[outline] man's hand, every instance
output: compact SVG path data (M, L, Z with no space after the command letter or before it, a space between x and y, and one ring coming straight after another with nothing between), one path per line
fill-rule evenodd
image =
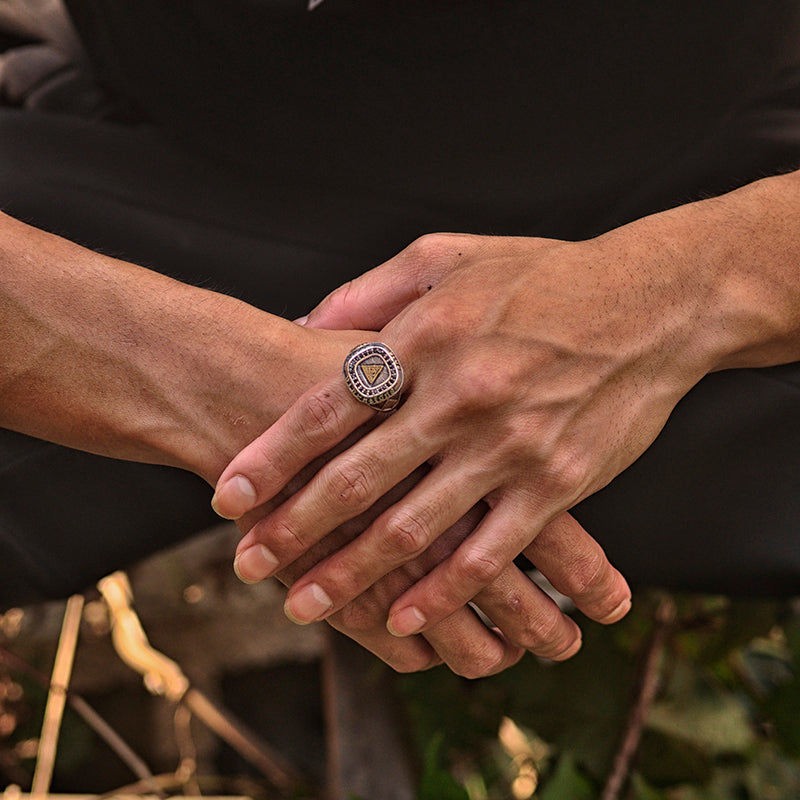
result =
M482 677L499 672L518 661L525 651L498 630L489 629L470 607L462 607L447 620L423 634L400 639L390 635L385 626L387 611L395 599L451 552L479 521L480 511L476 509L445 534L425 554L388 574L326 621L361 644L399 672L419 671L444 663L457 674L472 678ZM498 609L499 625L521 610L508 628L514 638L534 635L524 629L540 608L552 605L526 577L514 569L510 569L507 575L487 593L484 609ZM329 534L289 567L281 571L276 577L289 586L318 562L355 538L395 499L401 497L421 476L413 475L394 490L392 498L383 498L372 508ZM235 569L243 581L252 582L259 580L263 557L259 547L245 532L267 513L267 506L253 511L237 522L244 534ZM580 631L567 616L558 623L558 640L551 642L550 654L555 659L568 657L580 647ZM303 480L294 482L282 495L285 499Z
M617 476L652 443L678 401L707 373L720 369L776 365L800 359L800 240L800 172L763 180L726 195L653 215L589 241L572 243L533 239L441 234L422 238L392 260L338 290L311 314L307 324L324 327L382 328L380 338L398 355L407 376L404 405L329 463L306 486L252 528L248 543L259 542L277 566L288 565L334 527L358 514L425 461L431 473L372 523L364 534L311 569L290 589L288 612L301 621L326 618L389 571L419 555L474 504L484 499L490 510L472 534L448 557L392 604L388 628L401 636L427 630L477 595L523 551L547 574L544 559L561 552L560 575L549 575L556 588L566 575L567 592L587 614L608 622L626 613L628 588L603 557L593 556L599 571L593 576L574 547L556 545L578 533L567 510ZM312 388L270 429L229 464L217 485L216 508L233 517L270 498L304 465L339 442L375 413L352 398L340 373Z
M417 555L475 504L484 498L491 510L465 544L394 603L389 620L390 631L404 635L427 629L473 598L556 520L561 531L577 524L563 513L626 468L655 438L675 404L711 366L706 351L694 345L705 307L714 307L714 275L690 281L692 271L665 250L642 269L636 239L619 236L583 243L436 234L419 241L391 261L347 286L327 302L327 309L339 307L327 324L382 323L394 314L379 336L396 352L408 375L405 401L401 408L319 472L308 486L256 525L249 535L271 551L276 566L290 563L332 528L364 510L426 460L434 466L423 481L373 523L364 535L310 571L292 587L287 604L290 614L302 621L323 618L348 602L385 573ZM218 485L216 507L234 516L244 510L231 488L249 480L253 499L266 500L312 457L326 451L374 413L351 397L340 374L309 391L280 421L227 468ZM595 589L590 576L579 572L568 592L592 617L616 620L627 608L627 588L620 577L602 580L605 598L590 590L587 604L580 590ZM326 325L326 306L310 319Z
M119 458L172 464L197 473L213 484L232 457L270 424L304 391L338 367L349 350L366 335L351 331L327 332L300 327L227 296L189 286L140 267L94 253L0 214L0 341L4 355L0 369L0 424L55 442ZM416 564L395 572L332 622L401 670L418 669L444 660L462 674L476 676L502 669L520 657L522 650L486 628L469 609L463 609L427 637L400 642L385 631L386 610L394 599L450 551L434 549ZM527 637L526 614L533 617L544 602L524 576L513 573L492 589L487 608L494 602L498 624L504 623L505 603L524 609L507 628L519 639ZM560 620L549 653L556 658L577 648L581 641L573 622ZM305 571L321 556L361 531L356 522L327 539L301 562ZM453 536L442 538L442 548L455 547ZM463 521L461 536L471 529L470 520ZM242 559L240 572L246 575L247 559Z
M541 589L514 565L510 565L488 586L476 595L473 604L494 624L494 629L487 628L470 607L461 607L439 624L429 627L423 634L398 639L386 629L387 612L395 599L454 552L487 512L483 503L466 514L416 558L390 572L342 608L326 618L328 622L369 649L399 671L414 671L445 662L455 673L468 677L481 677L499 672L517 661L526 649L552 660L564 660L575 654L581 646L580 628ZM526 552L563 592L575 597L587 612L610 623L628 611L630 595L623 578L610 566L599 546L567 515L556 524L549 526ZM428 470L420 468L369 509L327 535L276 577L289 586L320 562L355 539L385 510L415 487ZM298 491L319 466L315 463L273 500L236 521L244 535L237 552L236 571L245 582L255 582L274 572L275 562L258 541L258 524L276 505ZM609 598L624 597L610 616L607 612ZM312 602L320 598L312 592ZM300 621L287 609L290 617Z

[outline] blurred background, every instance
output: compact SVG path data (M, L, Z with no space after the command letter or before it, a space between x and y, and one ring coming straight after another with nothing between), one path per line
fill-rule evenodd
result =
M48 792L79 795L108 793L224 796L448 800L555 799L702 800L797 800L800 789L800 602L736 601L718 597L639 593L627 619L608 629L581 618L584 649L567 663L553 664L529 656L499 676L469 682L441 668L402 677L322 624L296 628L282 615L283 589L276 581L245 587L232 574L229 557L238 533L225 524L202 537L143 562L128 573L131 605L151 646L171 662L149 664L148 679L123 660L134 645L112 642L112 627L128 625L113 595L89 592L80 604L70 695L87 703L146 765L149 784L74 707L68 705L56 739L55 766ZM43 717L67 608L63 602L7 611L0 619L0 773L6 799L31 791L44 740ZM170 694L170 663L187 679L182 703Z

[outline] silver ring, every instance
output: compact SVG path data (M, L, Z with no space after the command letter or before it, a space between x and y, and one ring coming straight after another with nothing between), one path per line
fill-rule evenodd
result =
M387 345L377 342L372 342L357 346L347 356L343 365L343 370L348 389L358 401L383 412L390 412L399 405L404 378L404 372L397 357Z

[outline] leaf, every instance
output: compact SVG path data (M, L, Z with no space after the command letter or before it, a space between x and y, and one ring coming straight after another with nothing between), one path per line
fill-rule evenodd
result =
M440 755L444 739L443 734L439 733L432 738L425 749L423 767L423 772L420 782L418 794L418 800L469 800L469 794L441 764Z
M546 741L574 754L580 764L594 779L601 780L607 773L627 717L631 694L635 662L615 645L613 631L596 624L582 622L583 634L583 647L580 653L568 661L554 665L545 665L530 661L526 672L516 673L525 679L511 696L509 716L533 730Z
M495 738L503 713L507 692L502 684L493 679L469 681L455 675L444 666L436 669L416 674L399 676L398 687L405 701L405 706L413 725L420 751L426 751L429 742L436 736L442 734L448 748L473 748L482 746L482 742Z
M684 659L673 663L670 681L664 691L664 697L651 708L647 722L648 729L659 732L664 736L689 742L710 756L742 754L752 747L756 739L749 715L749 710L740 695L724 688L716 682L706 673Z
M763 704L762 709L772 721L779 741L790 755L800 756L800 616L796 615L784 626L788 648L794 658L791 665L792 677L781 686L779 686Z
M640 772L649 782L659 786L671 786L683 783L700 783L708 781L713 771L713 758L695 743L654 730L645 730L642 738L637 756L637 761Z
M731 663L736 665L738 681L759 698L765 698L772 694L776 689L791 681L793 674L790 656L784 648L775 647L769 648L772 643L764 643L760 640L745 648L732 656Z
M666 795L656 789L645 780L640 773L634 773L631 779L630 794L631 800L669 800Z
M783 626L784 632L786 636L787 644L790 650L794 655L795 663L800 664L800 602L795 612Z
M715 770L712 779L701 786L686 784L669 790L669 800L797 800L800 796L800 764L789 761L783 757L770 745L766 744L760 748L752 763L722 764Z
M538 793L539 800L592 800L594 792L591 782L578 769L575 759L571 753L567 751L560 758L553 776L546 783L542 791Z
M791 681L778 688L763 705L763 710L770 718L775 728L776 734L787 753L796 756L800 756L800 668Z
M461 680L442 668L411 676L403 676L400 683L422 750L436 731L443 731L447 748L475 753L485 749L484 742L495 738L503 716L508 716L561 750L570 750L592 777L599 781L607 774L628 713L636 661L616 645L613 628L582 620L583 647L580 653L568 661L556 664L542 662L529 656L517 665L494 677L475 681Z
M679 704L663 702L656 705L651 711L648 721L648 727L669 737L688 741L712 756L723 754L743 754L753 745L755 738L746 709L733 694L718 692L713 694L698 692L691 703Z
M731 598L726 611L715 616L718 626L715 631L697 637L695 659L698 663L711 664L726 658L730 652L747 644L756 637L766 635L776 623L783 605L774 600Z
M797 800L800 796L800 762L788 758L771 743L766 743L761 747L757 758L747 767L746 780L751 796L758 799L767 798L771 800Z

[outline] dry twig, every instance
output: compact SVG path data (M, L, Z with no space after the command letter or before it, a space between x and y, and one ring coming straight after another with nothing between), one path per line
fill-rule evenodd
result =
M68 690L66 691L66 701L84 721L118 756L131 770L138 779L141 785L161 798L167 797L155 781L154 776L145 763L107 722L81 697ZM46 689L50 689L50 679L4 646L0 644L0 658L16 671L24 674Z
M81 595L73 595L67 601L46 705L33 780L31 794L35 797L44 797L49 791L54 765L60 730L79 632L84 600Z
M631 766L639 746L646 719L656 695L660 681L660 669L663 652L675 619L675 604L669 596L663 596L655 613L655 625L644 655L637 694L626 724L625 732L616 754L612 770L601 796L601 800L618 800L630 774Z
M261 772L277 788L286 794L296 794L306 782L295 768L280 754L276 752L240 722L211 702L202 692L191 686L179 665L152 647L132 606L132 591L126 573L117 572L100 581L97 586L108 605L113 619L112 638L115 649L123 661L144 676L145 685L151 693L164 696L173 703L186 705L194 715Z

